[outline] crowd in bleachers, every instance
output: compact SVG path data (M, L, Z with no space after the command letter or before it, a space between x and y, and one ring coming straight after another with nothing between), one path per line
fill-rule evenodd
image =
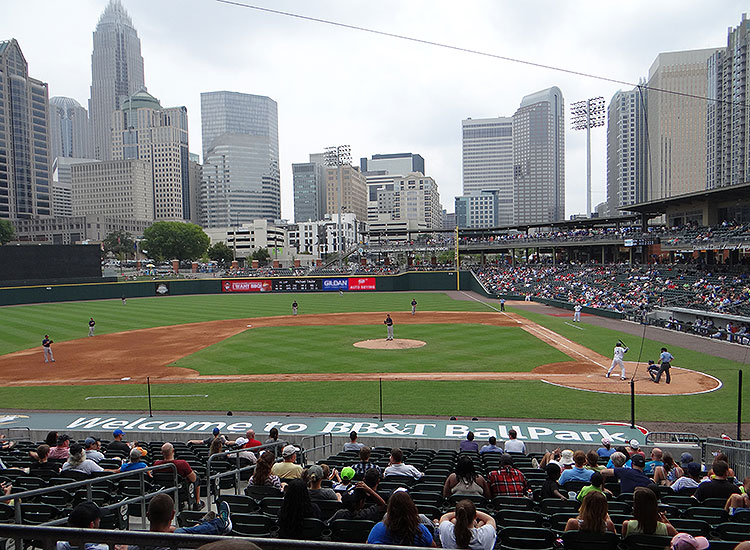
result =
M23 522L37 524L64 517L70 526L84 528L128 528L103 507L141 492L137 479L122 478L111 483L106 476L115 471L145 470L149 475L144 491L173 486L170 472L146 471L148 465L174 464L181 478L180 488L191 487L173 526L174 499L163 491L149 499L147 515L153 532L337 541L490 550L496 547L573 548L584 539L598 548L641 548L645 540L675 549L706 548L710 537L712 547L730 548L750 538L750 477L739 483L725 455L717 454L712 463L703 465L687 452L676 458L654 447L647 457L636 439L616 448L606 437L598 449L558 449L542 454L529 454L513 429L504 443L491 438L481 445L470 431L457 447L438 450L367 447L353 431L342 451L308 466L300 463L302 449L278 440L278 431L261 444L252 430L232 441L216 430L210 437L187 442L125 442L122 430L115 430L112 442L89 438L72 444L68 435L52 433L42 444L6 441L0 449L0 480L5 495L19 501ZM221 452L228 447L244 454L243 463L255 466L250 472L241 472L241 494L233 494L235 476L228 476L206 485L207 458L229 470L234 466ZM93 491L66 492L66 482L97 476ZM54 491L26 500L22 491L50 486ZM13 505L0 504L0 522L13 521ZM216 512L203 513L204 499L216 502ZM70 550L68 543L60 542L57 550ZM138 514L138 507L129 506L129 513Z

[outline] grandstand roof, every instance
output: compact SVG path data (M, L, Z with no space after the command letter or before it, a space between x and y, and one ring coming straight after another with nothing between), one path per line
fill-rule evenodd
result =
M635 212L641 215L659 216L667 213L668 208L678 207L685 204L708 201L737 200L739 201L750 200L750 183L740 184L705 190L688 193L666 198L629 205L619 208L620 211Z

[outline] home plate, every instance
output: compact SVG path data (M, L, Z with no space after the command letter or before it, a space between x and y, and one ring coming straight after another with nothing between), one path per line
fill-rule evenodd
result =
M246 325L248 328L253 327L251 326L253 325L250 324Z

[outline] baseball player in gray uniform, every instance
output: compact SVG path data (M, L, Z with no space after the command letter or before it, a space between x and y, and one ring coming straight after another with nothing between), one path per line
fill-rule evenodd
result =
M96 324L93 318L94 317L91 317L89 322L88 323L89 329L88 336L90 337L94 336L95 324Z
M44 362L55 362L55 360L51 349L51 345L53 342L48 335L45 335L41 343L43 348L44 358Z
M386 340L391 342L394 338L394 333L393 324L394 324L390 314L387 314L387 318L383 321L387 328L387 336Z

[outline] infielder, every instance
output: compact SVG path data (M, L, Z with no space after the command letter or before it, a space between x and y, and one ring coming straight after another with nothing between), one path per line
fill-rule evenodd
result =
M94 317L91 317L89 322L88 323L89 329L88 336L90 337L94 336L95 324L96 324L93 318Z
M500 298L499 302L500 306L500 311L503 312L505 311L505 304L506 300L504 298Z
M412 315L415 315L416 311L417 302L414 298L411 302L411 311Z
M296 301L297 300L293 301L292 306L293 315L297 315L298 311L298 305Z
M613 356L613 360L611 365L607 372L606 377L609 378L611 373L615 367L615 366L619 365L621 370L621 380L626 380L625 371L624 360L623 362L624 354L630 349L624 345L621 341L618 341L615 346Z
M394 338L393 320L392 319L389 313L384 321L384 323L387 328L387 336L386 340L391 342Z
M666 374L666 383L669 384L671 383L671 377L670 373L671 363L674 359L673 355L666 350L668 349L662 346L659 361L660 365L655 377L654 382L658 384L660 380L662 374Z
M46 334L42 340L42 344L44 356L44 363L51 362L55 362L55 360L51 349L51 345L53 342Z
M581 320L581 313L582 307L578 304L577 303L574 307L574 311L573 322L580 322Z

